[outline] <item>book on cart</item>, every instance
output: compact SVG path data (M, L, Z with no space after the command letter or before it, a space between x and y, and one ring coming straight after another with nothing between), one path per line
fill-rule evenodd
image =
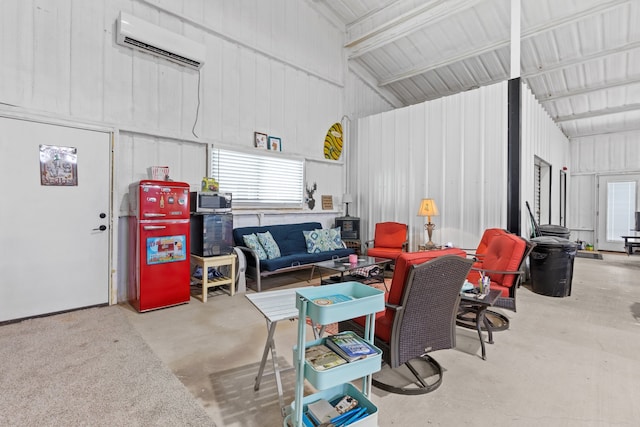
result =
M322 371L347 363L347 360L346 360L334 351L322 344L311 346L305 349L305 358L308 364L317 371Z
M352 331L347 331L342 333L333 335L327 336L325 340L325 345L349 362L361 359L378 354L377 349L373 347L370 343L365 340Z
M353 298L346 295L340 294L333 294L335 295L324 296L320 298L316 298L312 300L315 304L323 306L326 305L330 305L334 304L353 300Z

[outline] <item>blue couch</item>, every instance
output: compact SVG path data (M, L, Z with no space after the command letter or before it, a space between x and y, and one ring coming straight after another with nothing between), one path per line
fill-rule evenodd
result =
M261 292L261 278L274 274L308 268L312 267L314 263L329 260L335 257L345 257L355 252L352 248L346 248L308 254L306 242L303 232L323 228L320 222L308 222L305 223L263 226L240 227L233 230L234 245L242 250L247 260L247 275L256 281L257 291ZM256 252L246 246L242 236L257 233L263 233L267 231L271 233L281 252L281 258L259 260Z

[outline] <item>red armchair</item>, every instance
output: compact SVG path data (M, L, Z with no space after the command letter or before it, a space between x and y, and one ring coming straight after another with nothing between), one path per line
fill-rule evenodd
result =
M367 249L367 256L374 257L389 258L395 260L402 252L406 252L408 247L407 232L408 228L406 224L394 222L384 222L376 224L375 229L374 239L365 242ZM374 246L370 247L371 243Z
M509 234L507 230L500 228L487 228L484 232L478 245L474 253L469 253L468 256L473 256L476 260L480 260L486 252L490 242L494 237L502 235Z
M468 276L467 280L475 285L481 277L481 273L491 278L491 289L500 289L502 294L496 305L500 307L516 311L515 292L524 274L524 264L535 244L513 234L504 234L492 237L483 257L474 263L471 271Z

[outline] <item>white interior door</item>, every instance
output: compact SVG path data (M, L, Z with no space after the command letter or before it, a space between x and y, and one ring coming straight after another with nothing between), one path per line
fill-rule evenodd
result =
M0 117L0 169L5 185L3 207L0 211L2 245L0 295L0 321L10 320L107 303L109 298L110 173L111 133L4 117ZM76 186L41 185L40 145L75 148L77 156ZM55 162L58 166L69 166L68 162ZM61 176L70 171L67 167Z
M611 251L624 251L624 241L621 236L630 233L635 225L634 211L639 210L638 198L640 190L640 175L630 175L600 176L598 182L598 227L596 249Z

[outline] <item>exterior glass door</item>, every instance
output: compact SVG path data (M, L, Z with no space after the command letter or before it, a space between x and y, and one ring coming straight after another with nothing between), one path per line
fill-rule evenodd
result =
M622 175L618 176L600 176L599 182L598 240L596 248L600 250L617 251L624 251L622 235L629 235L635 227L635 219L634 214L638 207L637 201L640 175Z

